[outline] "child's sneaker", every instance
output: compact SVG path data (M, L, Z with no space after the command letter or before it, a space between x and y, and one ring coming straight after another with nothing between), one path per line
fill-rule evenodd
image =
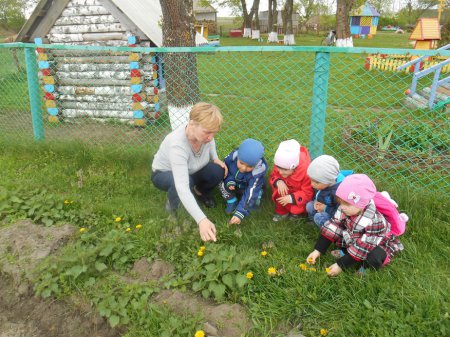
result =
M231 203L227 203L227 205L225 211L226 214L230 214L234 213L235 210L237 205L237 202L233 202Z
M283 220L287 218L288 218L289 214L285 214L283 215L276 213L275 213L272 220L275 222L278 222Z
M293 220L294 221L304 218L308 217L307 216L306 214L289 214L289 220Z

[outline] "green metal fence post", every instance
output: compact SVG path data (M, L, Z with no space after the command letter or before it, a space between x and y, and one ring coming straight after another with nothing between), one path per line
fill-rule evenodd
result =
M32 118L33 131L35 140L39 141L44 139L44 132L41 101L38 74L37 62L35 53L34 48L27 47L25 50L25 57L27 74L29 95Z
M314 80L312 103L312 112L310 130L310 152L311 158L315 158L323 153L325 130L325 122L327 102L328 86L330 63L330 53L318 52L315 57Z

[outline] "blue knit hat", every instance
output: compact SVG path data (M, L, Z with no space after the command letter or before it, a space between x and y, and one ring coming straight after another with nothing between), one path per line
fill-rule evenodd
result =
M264 152L264 147L259 141L249 138L242 142L238 150L238 159L243 162L251 166L255 166L260 161L263 156Z

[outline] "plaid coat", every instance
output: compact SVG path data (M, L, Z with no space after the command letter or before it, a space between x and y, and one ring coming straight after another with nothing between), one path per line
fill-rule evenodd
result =
M377 211L374 203L372 199L369 204L360 215L350 217L344 214L339 206L333 218L322 226L321 230L321 234L331 241L335 243L336 246L345 248L352 258L358 261L366 260L368 255L375 247L380 246L391 257L399 251L403 250L403 246L394 235L390 235L390 225L386 220L382 214Z

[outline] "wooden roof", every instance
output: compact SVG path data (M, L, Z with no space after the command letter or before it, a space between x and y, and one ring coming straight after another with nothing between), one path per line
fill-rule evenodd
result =
M416 26L408 39L413 40L421 40L419 41L428 40L440 40L441 38L439 22L437 18L420 18L417 22Z
M150 40L157 46L162 46L162 30L158 23L162 14L159 1L155 0L98 0L128 31L142 38L146 36ZM48 33L71 0L41 0L37 5L35 9L18 34L16 41L25 42L33 42L35 37L45 37Z

